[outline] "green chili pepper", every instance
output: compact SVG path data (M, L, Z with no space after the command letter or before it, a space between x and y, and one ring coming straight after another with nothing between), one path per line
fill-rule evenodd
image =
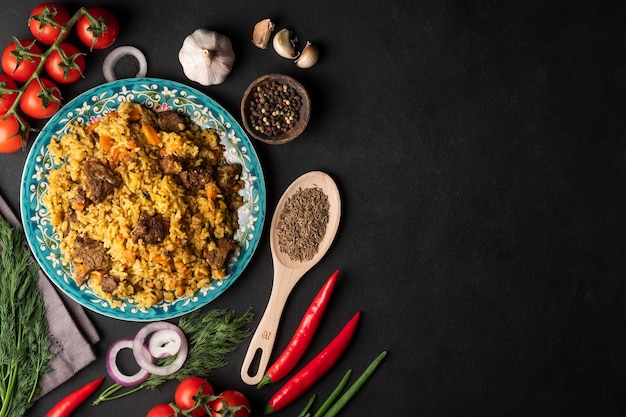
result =
M337 386L332 392L327 399L313 416L314 417L322 417L327 410L332 406L335 401L339 396L347 384L352 373L352 369L349 369L344 376Z
M316 397L315 393L309 400L302 411L298 416L299 417L305 417L310 416L310 413L308 413L309 410L312 406L316 398Z
M371 376L376 369L380 364L388 352L384 350L366 369L359 377L327 412L322 417L335 417L339 412L360 389Z

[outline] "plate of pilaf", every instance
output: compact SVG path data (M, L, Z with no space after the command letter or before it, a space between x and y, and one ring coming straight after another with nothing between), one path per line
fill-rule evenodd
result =
M113 318L132 321L150 321L170 319L203 307L227 290L242 274L258 246L265 218L266 193L263 174L257 155L243 129L223 107L198 90L176 82L152 78L137 78L115 81L92 88L69 102L47 122L29 151L22 176L20 203L24 228L30 248L43 271L59 289L86 308Z

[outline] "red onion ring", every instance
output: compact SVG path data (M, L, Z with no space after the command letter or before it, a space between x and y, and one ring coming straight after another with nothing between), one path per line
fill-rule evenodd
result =
M181 340L181 333L173 332L169 329L165 329L154 332L150 337L148 347L150 354L155 358L164 358L174 356L180 349L184 335L183 335Z
M129 55L134 57L138 61L139 69L135 77L139 78L147 76L147 62L145 56L138 48L131 46L120 46L110 52L103 61L103 72L105 79L109 82L116 80L115 71L114 71L116 63L123 57Z
M188 351L188 345L184 334L181 329L177 326L168 322L161 321L148 324L141 329L139 331L133 340L133 353L137 362L141 368L152 374L163 376L172 374L182 367L187 357ZM168 339L180 338L180 348L175 352L176 358L171 364L160 366L152 363L142 354L145 341L152 333L164 331L172 334L163 333L158 337L163 338L166 334Z
M110 377L117 383L126 387L136 386L142 383L149 377L150 373L142 367L138 372L133 375L127 375L122 373L117 365L116 359L119 352L123 349L133 349L133 339L121 339L111 345L107 353L106 360L106 370ZM143 345L140 348L140 353L146 361L151 361L152 359L148 350L147 346Z

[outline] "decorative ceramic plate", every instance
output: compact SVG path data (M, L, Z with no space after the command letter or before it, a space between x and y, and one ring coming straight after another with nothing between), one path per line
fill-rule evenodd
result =
M63 292L85 307L109 317L132 321L149 321L170 319L190 312L207 304L223 293L242 274L257 247L262 232L265 214L266 194L262 170L254 149L242 128L228 112L213 100L199 91L179 83L159 79L136 78L115 81L90 89L69 102L49 120L34 142L26 160L21 187L21 210L24 228L30 248L42 269ZM114 306L91 290L88 284L78 287L72 277L72 265L62 260L59 235L50 224L50 214L41 200L48 190L47 173L57 167L48 151L48 145L53 137L60 137L68 131L70 123L85 123L96 120L115 109L124 101L137 102L156 111L170 109L179 111L190 117L192 121L204 128L210 127L216 129L223 145L227 162L242 164L242 176L245 186L241 191L245 204L238 209L239 227L234 238L239 242L241 249L232 256L227 268L227 278L214 281L191 297L182 297L170 302L165 301L146 309L140 308L130 300L122 300L121 306Z

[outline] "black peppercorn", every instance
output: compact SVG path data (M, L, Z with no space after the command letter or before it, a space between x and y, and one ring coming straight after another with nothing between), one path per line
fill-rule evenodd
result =
M253 93L249 105L249 120L252 127L257 131L271 138L289 131L298 120L302 101L300 96L294 88L286 84L282 84L276 81L269 81L259 85Z

